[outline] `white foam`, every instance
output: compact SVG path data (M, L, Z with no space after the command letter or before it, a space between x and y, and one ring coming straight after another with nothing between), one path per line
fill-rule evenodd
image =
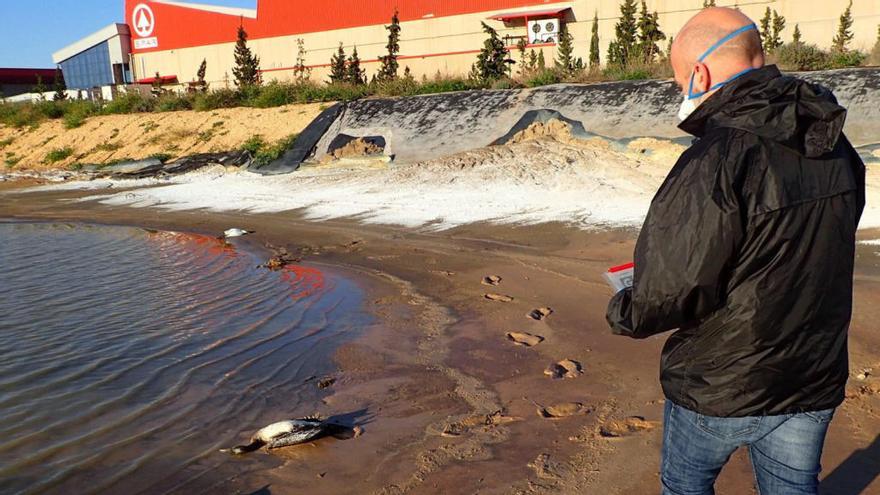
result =
M142 179L135 181L99 181L43 186L49 188L115 189L136 186L152 186L140 189L97 194L82 200L96 200L104 204L162 208L172 210L244 211L255 213L270 213L298 210L308 219L320 220L350 217L365 223L395 225L421 229L441 230L479 222L502 224L534 224L548 222L563 222L587 229L612 226L639 226L643 221L651 200L670 165L653 163L643 157L596 147L570 146L557 143L529 142L515 145L477 150L452 157L411 165L391 165L387 168L306 168L288 175L264 176L246 172L228 172L221 167L211 167L169 179ZM880 227L880 201L872 201L877 188L869 188L869 205L862 219L861 228Z

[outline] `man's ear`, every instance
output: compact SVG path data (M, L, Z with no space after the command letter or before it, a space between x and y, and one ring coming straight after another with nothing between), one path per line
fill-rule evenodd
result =
M711 78L707 67L704 63L698 62L694 64L692 93L696 94L708 92L708 91L711 86Z

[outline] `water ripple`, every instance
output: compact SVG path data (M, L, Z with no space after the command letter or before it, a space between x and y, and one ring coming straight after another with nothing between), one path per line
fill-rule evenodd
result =
M75 226L68 224L0 224L0 350L5 358L0 363L0 478L4 479L4 493L86 493L189 492L195 485L209 487L230 478L228 459L215 453L218 447L235 441L241 432L291 415L312 413L323 394L308 378L332 370L331 353L341 340L355 334L370 318L362 311L363 293L352 281L301 265L277 273L257 269L257 257L211 237L119 227Z

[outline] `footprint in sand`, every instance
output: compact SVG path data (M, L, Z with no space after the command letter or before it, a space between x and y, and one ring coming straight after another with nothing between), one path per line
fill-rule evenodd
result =
M500 294L492 293L488 293L483 296L487 299L495 301L506 302L510 302L514 300L514 298L510 296Z
M554 312L550 307L541 307L543 308L538 308L531 311L528 315L531 318L538 321L542 320Z
M599 427L599 432L600 436L608 438L617 438L629 436L640 432L652 430L660 423L652 421L646 421L643 417L637 416L633 416L620 420L612 420L607 422Z
M510 332L506 334L508 340L513 342L517 345L528 347L536 345L545 339L541 336L535 335L527 333L517 332Z
M495 286L499 285L502 279L500 276L495 275L491 275L483 278L481 282L484 285Z
M577 415L586 414L590 412L590 410L580 402L566 402L548 406L538 406L537 412L540 417L551 419L555 419Z
M545 369L544 374L550 376L554 379L567 378L575 378L583 373L582 367L580 363L569 359L567 359L551 364Z

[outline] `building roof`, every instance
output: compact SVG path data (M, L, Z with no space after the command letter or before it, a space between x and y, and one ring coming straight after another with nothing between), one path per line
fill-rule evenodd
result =
M116 36L129 36L130 32L128 24L116 23L107 26L65 47L53 53L52 57L54 63L58 64L92 47L110 39Z
M490 19L508 22L517 19L547 17L559 17L567 11L572 9L569 7L565 6L552 9L538 10L525 10L513 12L507 12L493 15L488 18Z
M251 40L388 24L395 9L399 10L399 20L403 22L485 12L489 14L532 8L544 11L555 8L569 9L572 1L560 0L371 0L367 9L363 0L258 0L258 9L237 9L199 4L192 4L176 0L126 0L126 21L132 26L133 54L235 42L238 28L243 27Z
M47 85L51 84L55 76L55 69L27 68L0 68L0 84L37 85L38 75L43 81Z
M257 9L218 6L171 0L154 0L155 3L159 3L169 5L182 7L190 9L201 10L208 12L244 17L253 18L257 17Z

